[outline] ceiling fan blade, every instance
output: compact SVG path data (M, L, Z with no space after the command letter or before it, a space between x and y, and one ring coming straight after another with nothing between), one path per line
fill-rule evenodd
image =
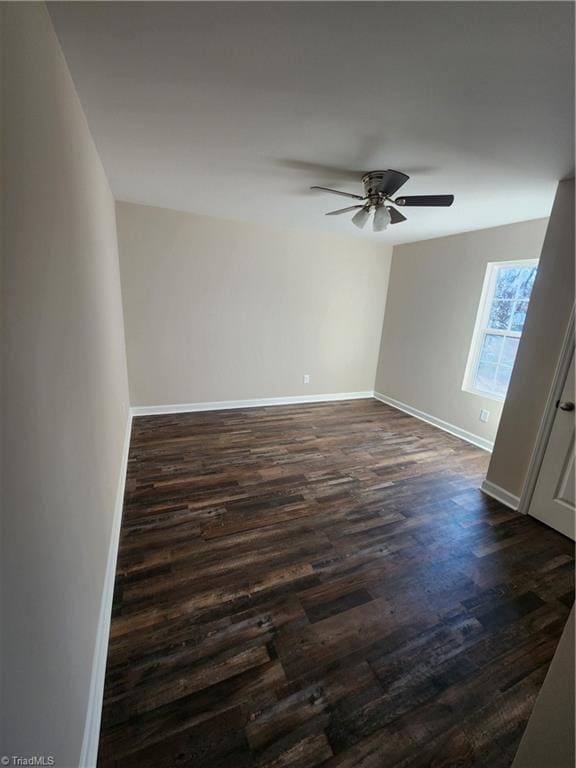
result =
M408 181L409 176L404 173L389 169L385 173L385 177L379 186L379 190L385 195L390 196L396 193L397 190Z
M339 215L353 210L358 209L364 207L361 205L354 205L356 206L352 206L332 211L325 214L327 216Z
M406 217L398 211L398 210L391 206L387 206L388 210L390 214L390 223L393 224L400 223L406 220Z
M424 195L422 196L407 196L398 198L394 200L394 203L401 206L451 206L454 200L454 195Z
M364 200L364 197L359 195L340 191L327 188L319 186L313 186L309 188L313 190L318 190L350 198L360 200Z

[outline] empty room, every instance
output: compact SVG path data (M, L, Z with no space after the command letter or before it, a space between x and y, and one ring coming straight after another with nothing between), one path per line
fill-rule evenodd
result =
M1 596L0 765L81 768L571 768L575 765L574 620L575 462L574 3L561 1L187 2L0 2L1 287Z

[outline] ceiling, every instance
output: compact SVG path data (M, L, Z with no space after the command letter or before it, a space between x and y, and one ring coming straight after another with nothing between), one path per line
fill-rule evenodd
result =
M401 190L405 194L454 193L457 200L449 209L403 209L409 219L383 233L360 233L392 243L408 242L549 215L557 180L573 174L573 4L562 2L50 2L48 6L116 199L210 215L346 234L359 234L346 215L324 218L324 212L347 205L345 199L309 191L313 183L359 193L362 171L391 168L406 172L412 177Z

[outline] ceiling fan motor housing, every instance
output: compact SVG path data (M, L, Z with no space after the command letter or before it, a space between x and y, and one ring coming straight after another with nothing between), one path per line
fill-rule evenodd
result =
M385 187L389 174L385 171L373 171L363 174L362 181L364 186L366 197L370 198L375 197L379 197L385 194Z
M364 174L362 178L366 197L369 201L371 205L381 205L388 201L392 201L392 195L409 179L408 175L398 171L390 169L386 170L371 171Z

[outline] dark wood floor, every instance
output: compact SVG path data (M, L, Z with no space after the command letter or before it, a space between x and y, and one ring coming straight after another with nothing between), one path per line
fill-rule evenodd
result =
M106 682L99 767L286 768L509 767L573 601L573 547L569 541L531 518L520 516L482 495L478 488L488 465L488 454L374 400L136 418L133 429Z

